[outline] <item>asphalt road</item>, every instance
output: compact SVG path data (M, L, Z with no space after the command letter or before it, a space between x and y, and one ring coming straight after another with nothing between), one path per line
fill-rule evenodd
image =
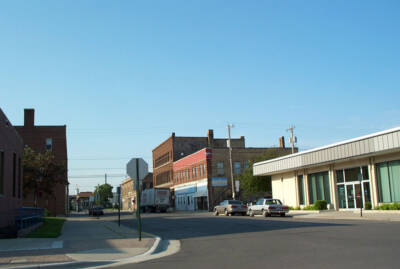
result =
M181 239L181 251L175 255L142 263L116 267L121 269L130 268L140 269L151 268L175 269L180 268L200 268L204 269L219 268L351 268L361 269L370 268L399 268L400 244L400 222L353 221L300 219L274 217L264 218L213 216L207 213L200 214L144 214L142 220L143 230L160 236L164 239ZM136 225L136 219L123 219L122 225Z

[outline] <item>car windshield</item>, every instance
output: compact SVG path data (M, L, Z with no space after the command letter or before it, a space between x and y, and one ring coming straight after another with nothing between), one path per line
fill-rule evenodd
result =
M243 203L240 201L232 200L228 202L230 203L229 204L237 205L241 205Z
M266 200L265 204L268 205L274 204L279 205L281 205L282 204L280 200L274 199L270 199L272 200Z

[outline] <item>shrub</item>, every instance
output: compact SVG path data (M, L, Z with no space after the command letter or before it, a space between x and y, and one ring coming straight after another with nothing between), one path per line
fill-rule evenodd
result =
M52 214L51 213L46 207L44 210L44 217L48 217Z
M327 201L323 200L317 200L314 204L315 211L316 210L326 210L327 208Z
M366 202L365 205L365 210L371 210L372 209L372 205L371 202Z
M394 202L396 203L388 204L383 204L379 206L378 206L374 209L381 210L400 210L400 203Z
M302 209L305 210L317 210L314 205L309 205L307 206L306 206Z

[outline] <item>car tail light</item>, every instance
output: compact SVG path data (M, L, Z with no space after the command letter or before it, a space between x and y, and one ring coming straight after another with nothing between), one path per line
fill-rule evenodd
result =
M247 205L242 205L242 208L247 208Z
M231 208L237 208L237 206L236 205L232 205Z
M288 206L282 206L282 209L287 210L288 208Z

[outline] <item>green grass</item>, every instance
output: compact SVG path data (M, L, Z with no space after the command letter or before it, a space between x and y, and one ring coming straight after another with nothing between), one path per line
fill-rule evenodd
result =
M27 237L32 238L55 238L59 236L60 236L62 227L66 219L65 218L55 217L45 217L44 220L44 224L34 231L27 236Z

